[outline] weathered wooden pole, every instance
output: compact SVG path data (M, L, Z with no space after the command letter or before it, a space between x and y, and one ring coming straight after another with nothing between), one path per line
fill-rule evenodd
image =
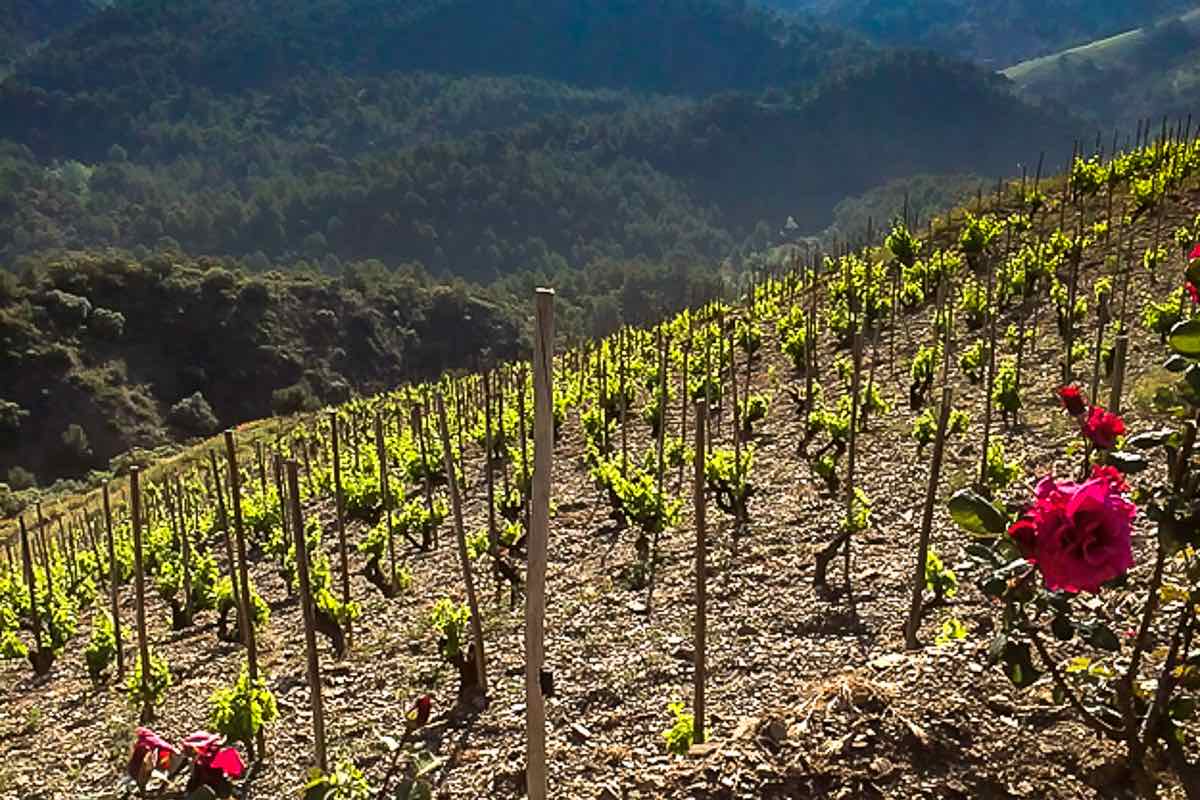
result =
M110 595L112 619L116 649L117 671L118 680L123 682L125 671L122 635L119 610L119 568L115 556L115 548L109 487L106 480L102 485L102 500L105 523L110 572Z
M305 629L305 639L307 662L307 675L310 691L317 766L324 773L328 767L327 760L320 671L315 634L315 610L309 578L307 550L299 491L298 464L293 458L286 462L287 482L290 500L295 556Z
M526 628L527 761L526 780L527 795L530 800L545 800L548 790L546 770L545 711L541 677L544 660L545 589L553 451L554 290L539 288L536 293L536 327L534 337L534 462L531 522L528 541Z
M435 395L435 403L446 471L455 531L471 617L474 656L479 689L486 695L487 689L486 671L481 620L470 559L467 552L462 511L462 504L450 441L443 399L440 392Z
M258 677L256 634L254 627L252 605L241 503L241 482L233 430L226 430L224 434L229 470L229 485L237 553L241 593L239 597L239 615L243 640L246 648L248 676L252 685L257 685ZM249 755L263 759L266 755L264 734L260 726L256 736L255 747Z
M332 454L332 463L335 497L335 513L339 544L342 593L342 603L348 605L350 601L350 581L345 523L344 498L341 479L341 459L339 439L339 425L336 411L330 411ZM348 644L352 647L353 643L352 623L347 615L346 623Z
M130 474L130 482L131 524L133 535L135 566L136 617L140 664L140 688L142 703L141 720L144 724L153 718L153 709L150 703L148 684L150 671L150 658L145 619L145 598L142 530L142 509L140 485L140 472L138 466L132 466Z
M706 497L705 492L705 420L707 415L706 402L702 399L696 401L696 423L694 447L694 514L696 533L696 603L694 639L694 700L693 707L694 729L694 743L705 742L706 708L705 693L706 673L707 623L706 613L707 589Z
M943 458L946 433L951 408L952 390L951 386L943 386L940 412L931 460L929 480L923 510L922 521L913 576L913 587L908 618L905 627L906 648L917 649L920 645L917 635L921 621L926 567L935 506Z

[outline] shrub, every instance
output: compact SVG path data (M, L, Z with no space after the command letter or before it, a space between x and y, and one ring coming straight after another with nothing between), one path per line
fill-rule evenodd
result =
M210 697L210 725L230 742L241 742L249 747L260 729L274 720L278 714L276 701L261 674L252 686L247 666L243 665L239 678L233 687L216 690Z
M181 430L194 435L207 435L215 431L219 426L219 422L206 398L199 391L181 400L172 406L168 415L168 422Z
M320 407L320 402L308 384L302 381L286 388L275 390L272 394L272 408L275 414L281 416L315 410Z
M49 291L44 299L46 311L57 324L67 327L77 328L83 325L87 320L92 311L92 304L84 297L64 292L58 289Z
M18 433L25 417L29 417L29 412L17 404L8 400L0 399L0 436L12 436Z
M37 480L35 475L25 468L18 466L14 466L8 471L7 482L13 490L18 491L33 488L37 486Z
M109 341L117 341L124 335L125 316L119 312L103 308L96 308L88 319L87 328L95 337Z
M79 424L71 423L61 435L62 444L67 455L77 459L87 459L93 454L85 431Z

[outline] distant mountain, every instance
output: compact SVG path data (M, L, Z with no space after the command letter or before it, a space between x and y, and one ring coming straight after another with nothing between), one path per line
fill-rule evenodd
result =
M0 136L32 146L41 156L97 159L114 143L129 148L139 129L135 122L151 108L175 120L196 111L196 98L271 88L301 75L334 73L357 77L426 70L448 75L533 76L585 87L700 96L723 90L750 90L814 81L832 70L862 62L870 48L858 37L806 20L787 21L740 0L433 0L398 3L393 0L130 0L111 8L35 55L0 90Z
M102 7L109 5L108 0L0 0L0 74L25 55L30 48L54 35L63 33L80 23Z
M927 48L948 55L968 59L997 70L1022 61L1146 25L1164 16L1181 13L1196 6L1188 0L1127 0L1100 2L1093 0L762 0L771 7L806 13L821 21L847 27L882 45Z
M1155 24L1018 64L1003 72L1026 96L1067 103L1105 127L1134 128L1139 120L1150 119L1156 123L1164 116L1172 118L1187 116L1198 110L1197 99L1200 94L1200 8L1180 16L1161 20Z
M187 252L240 257L258 264L302 259L336 269L339 262L376 259L392 265L417 262L436 272L487 281L521 268L551 271L603 259L716 260L759 245L791 215L806 233L826 228L838 201L887 181L918 173L970 171L989 176L1010 174L1048 146L1061 159L1079 130L1065 113L1031 106L1014 96L1002 78L927 54L894 54L804 88L723 94L695 104L670 103L581 118L554 115L529 125L397 149L385 147L342 157L334 136L329 146L310 145L305 159L269 159L278 140L263 131L258 142L239 143L247 132L181 122L156 134L168 140L224 142L223 146L192 148L175 160L139 164L116 152L99 164L68 162L46 170L19 147L0 160L0 252L12 257L58 247L178 247ZM319 116L302 93L294 98L296 135L301 142ZM248 176L243 150L264 150Z

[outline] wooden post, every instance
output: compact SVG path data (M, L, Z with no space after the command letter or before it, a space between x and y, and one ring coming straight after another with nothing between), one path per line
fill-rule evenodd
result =
M536 322L533 363L534 377L535 445L531 524L529 533L525 646L526 658L527 730L528 735L526 784L528 800L545 800L548 790L545 759L545 711L541 685L544 649L545 580L546 576L553 451L553 412L554 292L550 289L538 289L536 295Z
M109 487L106 480L102 485L102 500L105 523L110 572L110 592L112 620L116 647L117 671L118 680L123 682L125 672L121 626L120 624L118 587L119 581L119 569L116 561Z
M696 402L696 423L694 453L694 513L696 532L696 603L694 641L695 662L694 667L694 702L693 707L694 729L694 743L705 742L705 701L707 625L706 614L707 590L707 563L705 472L705 432L706 402L701 399Z
M140 478L139 467L132 466L130 476L131 514L131 525L133 533L135 566L136 620L139 649L142 705L141 720L144 724L153 718L153 709L149 701L148 683L150 668L150 661L145 619L145 599L142 533Z
M241 481L237 461L236 447L233 430L226 430L224 436L229 468L229 485L238 561L238 569L241 592L239 599L239 615L243 639L247 652L247 667L251 684L257 684L258 672L256 638L252 615L252 606L241 504ZM255 747L250 754L251 758L262 758L266 755L264 734L260 727L257 733Z
M951 386L943 386L940 414L933 448L928 486L923 509L922 524L919 536L916 561L913 576L913 589L908 618L905 627L906 648L917 649L920 645L917 634L921 621L926 564L935 506L944 451L946 432L951 408L952 390Z
M1114 364L1110 398L1109 409L1114 415L1120 413L1129 339L1128 334L1122 333L1116 339L1114 358Z
M457 542L471 617L474 655L480 690L486 695L487 690L486 669L481 622L471 565L466 546L460 494L456 472L454 466L443 399L440 392L435 395L436 412L438 416L439 430L442 446Z
M374 422L374 429L379 467L380 488L385 512L388 537L388 547L391 573L390 584L393 588L397 587L397 568L394 536L392 498L389 490L387 470L387 453L384 436L382 414L376 411Z
M324 773L327 769L327 761L320 672L315 633L315 611L309 579L308 558L300 498L297 462L293 459L286 462L287 482L290 499L294 545L299 587L304 619L307 662L307 674L310 690L317 766Z
M23 564L25 581L29 591L31 615L36 649L39 656L43 649L41 625L36 596L36 577L28 534L23 516L19 516L19 523Z
M334 484L336 521L339 543L339 549L343 603L348 605L350 601L350 580L344 516L344 498L341 481L341 462L339 442L339 425L336 411L330 411L332 450L332 464ZM348 643L352 648L353 642L352 622L347 618L346 622Z
M485 432L484 443L484 456L488 530L488 548L492 557L493 575L498 601L501 582L501 575L498 562L499 546L498 530L495 511L493 462L492 415L492 394L490 373L485 371L482 375Z

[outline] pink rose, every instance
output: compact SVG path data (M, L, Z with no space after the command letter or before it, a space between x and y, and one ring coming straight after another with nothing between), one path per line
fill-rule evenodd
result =
M1099 406L1093 406L1087 418L1082 425L1082 430L1085 436L1092 441L1097 448L1104 450L1111 449L1116 446L1117 438L1125 433L1124 421L1121 417L1106 410Z
M1124 574L1133 565L1132 544L1132 524L1137 507L1125 498L1111 476L1101 474L1081 484L1046 477L1036 487L1036 503L1010 529L1010 533L1028 560L1040 569L1048 590L1097 593L1102 584Z

